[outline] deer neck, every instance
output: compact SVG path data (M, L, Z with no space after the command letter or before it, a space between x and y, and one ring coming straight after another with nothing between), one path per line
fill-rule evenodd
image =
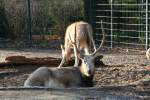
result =
M89 77L85 75L82 68L82 63L81 66L79 68L81 75L81 79L82 85L80 86L85 87L93 87L93 79L94 75L90 76Z

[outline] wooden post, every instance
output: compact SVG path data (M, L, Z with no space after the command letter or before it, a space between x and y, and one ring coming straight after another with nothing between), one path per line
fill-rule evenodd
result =
M31 13L31 0L28 0L27 2L28 14L28 29L29 39L31 42L32 36L32 26Z

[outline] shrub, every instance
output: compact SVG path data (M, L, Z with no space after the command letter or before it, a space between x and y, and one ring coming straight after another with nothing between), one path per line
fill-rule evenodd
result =
M48 11L50 19L54 22L54 27L59 31L57 32L64 33L66 26L67 26L71 23L75 21L81 20L84 19L84 4L83 0L50 0L49 7L49 11Z
M4 6L4 2L1 0L0 3L0 23L1 21L0 26L0 37L7 38L10 36L9 33L9 27L8 23L5 12Z

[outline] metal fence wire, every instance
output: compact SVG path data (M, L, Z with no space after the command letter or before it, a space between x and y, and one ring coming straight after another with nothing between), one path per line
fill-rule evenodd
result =
M97 41L101 41L99 37L101 28L100 25L100 20L104 20L103 21L104 28L107 34L106 37L107 37L105 41L107 45L108 46L112 48L115 47L125 47L134 49L136 48L141 49L145 49L147 50L150 45L149 43L150 41L149 35L150 33L150 1L148 0L131 0L127 2L127 0L111 0L108 2L103 2L103 3L98 0L98 1L95 2L95 29L97 33L96 35L96 39Z
M88 21L93 26L95 35L94 37L97 42L101 42L101 27L100 23L102 19L103 21L104 29L106 33L105 46L112 48L116 47L129 48L136 49L134 48L143 49L148 49L150 45L150 36L149 38L150 30L150 0L2 0L3 2L0 7L4 7L5 12L4 16L6 17L7 21L1 23L8 23L2 26L9 26L3 31L9 29L7 36L8 35L12 36L13 33L14 37L22 38L26 38L32 40L37 39L37 41L44 38L48 38L49 35L54 34L60 34L63 36L67 26L71 23L76 21L83 20ZM0 32L0 37L3 33L5 32ZM5 28L0 28L1 31Z
M3 8L5 13L4 17L6 17L8 24L10 30L11 30L9 35L14 35L15 38L25 38L30 40L34 40L35 39L39 40L42 38L47 37L50 35L54 34L58 34L63 35L67 26L72 23L76 21L82 20L86 19L84 17L84 0L4 0L0 1L0 8L4 7Z
M31 19L31 30L32 35L37 35L41 34L45 35L58 34L64 34L65 31L67 26L75 21L81 20L85 18L84 17L83 0L49 0L33 0L29 0L27 1L31 3L27 6L30 7L29 11L27 12L31 12L27 15L29 15L29 22L30 20ZM30 17L31 14L31 18ZM30 25L30 22L29 23Z

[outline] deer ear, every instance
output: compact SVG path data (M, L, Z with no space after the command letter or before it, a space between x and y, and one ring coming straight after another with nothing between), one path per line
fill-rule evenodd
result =
M100 61L103 57L103 55L99 55L94 58L96 59L100 59Z
M97 52L94 54L93 55L94 58L99 57L102 59L103 57L101 53L99 52Z

